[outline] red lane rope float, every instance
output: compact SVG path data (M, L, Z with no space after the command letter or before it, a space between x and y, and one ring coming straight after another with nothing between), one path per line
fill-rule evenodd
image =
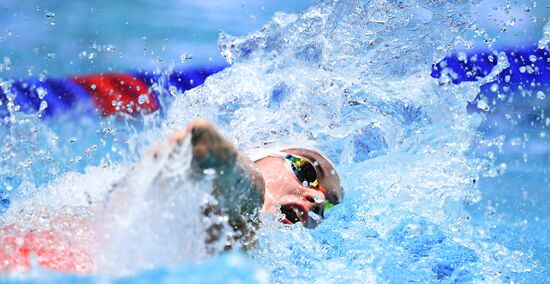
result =
M63 272L89 273L95 271L96 267L92 253L94 245L91 240L84 242L76 240L66 233L49 231L47 230L22 233L15 230L11 227L0 229L0 242L2 245L0 248L0 273L19 271L28 271L31 267L31 258L35 259L37 264L45 268Z
M70 79L85 89L91 96L102 115L106 116L116 113L121 113L135 114L136 112L143 113L150 113L159 109L159 104L155 95L151 92L146 84L132 75L119 73L107 73L107 74L76 76Z

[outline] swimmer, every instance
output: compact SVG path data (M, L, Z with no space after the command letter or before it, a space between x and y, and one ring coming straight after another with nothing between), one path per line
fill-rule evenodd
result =
M255 149L250 157L241 152L218 132L213 125L203 119L197 119L189 124L186 128L150 150L142 158L128 173L108 190L104 208L101 213L103 217L102 222L117 222L116 216L120 216L119 211L132 206L132 185L142 184L141 173L155 171L150 181L151 186L162 195L162 191L175 187L184 186L185 181L171 175L174 169L182 168L182 153L191 147L192 156L190 165L192 178L201 178L208 174L214 176L212 194L216 200L202 207L204 216L226 215L228 223L234 231L230 236L231 240L223 240L229 236L223 233L223 224L213 224L207 230L206 246L221 240L226 243L226 250L238 242L245 250L255 245L255 232L259 225L259 214L269 214L279 217L279 221L285 224L299 223L308 228L315 228L324 218L324 210L341 202L344 194L339 177L334 167L327 157L315 150L298 147L291 147L263 150ZM0 239L4 242L15 242L0 248L0 256L7 256L5 250L8 246L12 253L7 264L0 263L0 271L6 271L18 264L19 269L28 265L28 257L30 253L38 254L39 250L48 253L38 261L42 266L57 270L79 272L92 272L96 269L93 260L93 252L79 246L75 246L68 238L71 233L66 231L61 234L49 232L32 232L20 237L10 238L9 229L0 229L5 237ZM67 242L64 252L48 251L47 245L40 243L39 238L44 238L51 244ZM31 239L31 244L24 243L20 250L15 243L16 239L23 240ZM70 259L77 256L85 262L76 264ZM85 224L79 227L81 232Z
M255 241L254 233L259 224L258 215L262 213L284 216L280 221L286 224L300 223L307 228L314 228L322 221L324 210L342 202L343 191L338 174L329 159L316 150L297 147L266 149L255 149L249 156L238 151L236 147L219 133L212 124L203 119L197 119L189 124L185 129L175 134L163 143L156 146L143 157L141 162L124 178L113 186L109 204L115 210L126 207L121 205L128 202L127 197L132 189L132 183L141 170L150 171L148 164L162 165L154 182L156 186L161 185L177 186L177 182L162 177L173 166L182 164L178 159L187 139L190 138L192 153L191 169L198 178L209 171L215 171L216 177L213 182L213 193L219 204L210 204L204 208L203 213L208 216L215 214L224 214L228 216L230 227L236 229L229 244L238 240L246 248L252 247ZM214 242L221 238L221 223L210 228L208 243ZM110 211L107 215L117 215Z

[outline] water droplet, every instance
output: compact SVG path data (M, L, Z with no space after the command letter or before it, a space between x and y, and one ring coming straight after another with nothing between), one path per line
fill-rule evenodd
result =
M174 86L170 86L169 88L169 92L172 96L176 96L177 94L177 88Z
M116 50L116 47L111 44L109 44L105 46L105 50L108 52L112 52Z
M43 100L44 101L41 101L39 108L39 112L41 112L45 110L48 106L48 105L47 101Z
M536 62L537 61L537 57L535 55L531 55L530 54L529 59L531 62Z
M41 72L38 77L40 82L44 82L47 78L47 71L45 70Z
M316 203L320 203L324 202L324 200L321 196L317 195L315 195L314 198L313 198Z
M536 95L538 97L536 98L541 100L545 99L545 95L542 91L538 91Z
M189 61L193 58L192 55L185 53L181 55L180 58L181 63L185 63Z
M51 12L46 12L46 17L50 25L55 25L55 13Z
M143 104L149 102L149 96L147 94L143 94L138 97L138 104Z
M477 105L478 108L484 111L489 111L490 109L489 105L483 100L478 100Z
M464 52L458 52L456 56L456 57L458 60L466 63L468 59L467 54Z
M94 84L93 84L89 87L93 90L95 90L97 86Z
M73 144L74 143L78 140L76 139L78 138L72 137L69 139L69 143Z
M36 88L36 92L40 100L43 100L47 93L47 90L41 87L37 87L39 88Z

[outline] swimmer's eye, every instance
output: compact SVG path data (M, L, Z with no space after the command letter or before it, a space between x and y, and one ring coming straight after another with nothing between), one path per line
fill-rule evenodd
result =
M314 166L308 159L298 156L290 154L286 154L283 158L288 162L292 170L299 181L306 186L309 186L315 188L319 188L319 183L316 170Z
M334 203L330 202L327 190L319 183L316 167L318 164L317 160L313 163L308 159L297 155L281 152L271 153L270 155L283 158L286 163L292 171L297 179L301 183L305 186L311 187L323 193L325 200L325 205L324 209L326 210L331 208L339 202Z
M333 207L335 204L330 202L327 193L326 189L319 185L319 182L317 176L317 172L313 163L307 159L302 157L290 154L283 155L283 157L287 162L290 166L298 180L304 185L314 188L320 191L324 194L326 202L324 209L325 211Z

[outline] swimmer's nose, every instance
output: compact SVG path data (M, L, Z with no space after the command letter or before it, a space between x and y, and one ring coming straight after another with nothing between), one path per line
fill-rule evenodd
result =
M308 214L308 222L304 225L308 228L313 228L317 226L321 222L324 217L323 214L325 203L325 199L323 195L317 192L315 194L309 193L305 196L310 206L308 212L305 213Z
M322 216L323 211L325 203L325 199L323 197L319 196L309 196L305 198L312 204L313 204L309 211L311 211L316 214Z

